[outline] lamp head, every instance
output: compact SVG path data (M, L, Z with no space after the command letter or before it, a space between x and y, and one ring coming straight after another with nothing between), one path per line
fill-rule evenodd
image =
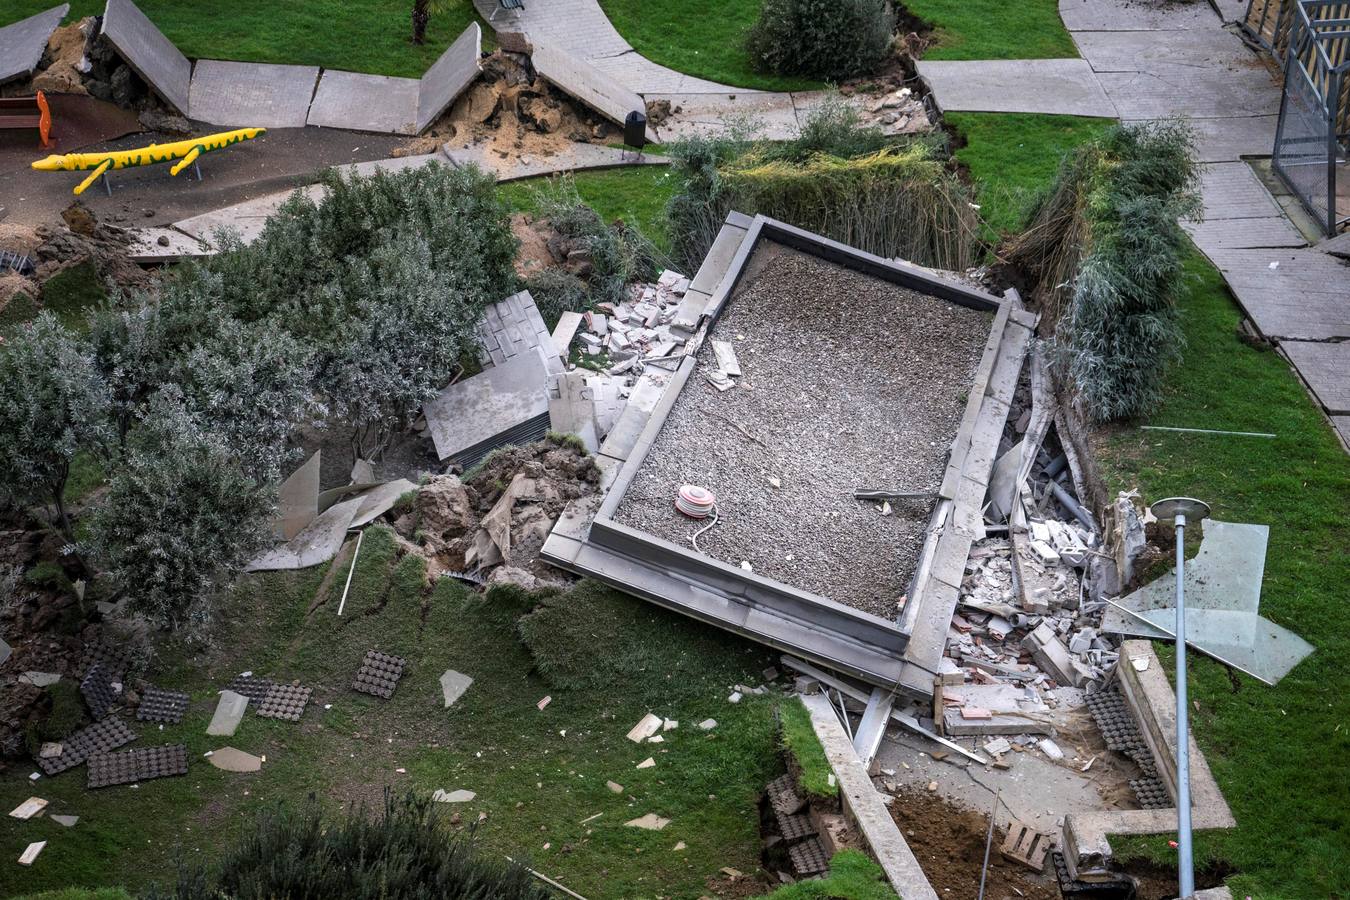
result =
M1151 505L1150 511L1158 521L1173 521L1180 516L1188 523L1195 522L1209 517L1211 511L1209 505L1200 500L1186 497L1173 497L1160 500Z

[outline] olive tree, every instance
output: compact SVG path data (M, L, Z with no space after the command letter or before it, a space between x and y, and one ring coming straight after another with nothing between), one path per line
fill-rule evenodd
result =
M73 459L82 450L98 448L108 437L109 392L88 346L46 311L30 323L10 333L0 346L0 494L15 504L50 501L54 506L56 523L68 539L74 535L63 495Z
M170 386L148 399L129 437L121 461L110 480L106 497L90 521L90 544L99 563L119 588L128 591L132 608L173 627L182 623L198 599L208 596L265 545L276 491L246 474L233 447L221 433L207 429L185 403L181 393Z

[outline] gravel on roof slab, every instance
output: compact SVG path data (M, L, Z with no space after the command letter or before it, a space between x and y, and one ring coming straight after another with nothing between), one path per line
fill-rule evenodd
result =
M709 339L698 353L698 369L684 387L621 502L615 520L692 550L691 537L708 522L686 518L672 506L677 489L686 482L708 487L718 498L719 523L698 538L699 551L736 567L748 561L755 573L892 620L915 569L932 501L891 502L892 514L883 517L878 503L853 499L854 490L937 491L994 317L993 312L966 308L767 241L756 250L743 280L708 336L733 341L743 374L734 389L718 392L703 376L717 367Z

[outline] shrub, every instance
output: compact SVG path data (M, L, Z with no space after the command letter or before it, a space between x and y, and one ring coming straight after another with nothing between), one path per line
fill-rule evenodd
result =
M1190 130L1178 121L1114 127L1067 159L1051 189L1032 211L1028 230L1011 245L1009 258L1033 275L1054 329L1053 356L1091 420L1102 422L1145 414L1159 401L1166 367L1179 358L1183 343L1176 306L1188 240L1177 220L1198 214L1197 171Z
M531 274L527 279L525 286L535 301L546 326L552 331L565 311L583 311L590 303L587 285L579 278L565 271L554 268L545 268Z
M730 210L766 215L886 257L899 257L924 265L960 270L974 263L978 246L978 219L967 187L946 170L938 145L930 139L892 139L873 126L863 124L856 110L837 97L820 104L808 117L798 138L787 142L748 141L740 130L673 143L667 150L684 185L667 206L668 232L673 236L679 261L689 272L698 269Z
M260 816L256 825L227 851L214 877L201 870L182 872L174 892L163 895L153 888L147 897L173 896L179 900L214 900L227 897L236 900L362 900L376 896L385 900L440 898L447 900L494 898L505 900L548 900L550 894L536 883L522 866L480 856L466 836L449 837L431 801L408 796L395 802L386 791L383 815L371 818L364 809L354 810L338 823L327 822L314 802L297 812L282 805Z
M121 465L110 480L106 499L92 517L90 545L116 585L131 592L130 607L170 626L181 625L196 603L214 593L228 574L240 567L265 545L274 492L243 473L236 453L223 436L205 429L170 387L149 399L143 418L132 432Z
M89 347L57 321L53 314L45 311L30 323L15 330L0 347L0 479L0 496L17 505L49 499L55 506L58 525L69 539L73 534L64 499L64 490L75 455L81 450L99 446L109 437L106 422L110 401L108 387L99 372Z
M762 71L780 75L798 75L836 81L873 72L888 55L894 35L895 19L886 0L764 0L759 19L747 34L746 45L753 64Z

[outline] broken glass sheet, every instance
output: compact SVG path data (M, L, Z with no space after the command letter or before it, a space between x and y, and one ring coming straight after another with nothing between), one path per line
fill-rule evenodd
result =
M1292 632L1260 616L1258 612L1269 526L1206 520L1199 553L1185 565L1185 588L1187 619L1187 644L1268 684L1275 684L1314 648ZM1104 631L1161 640L1173 639L1175 632L1175 569L1106 608L1102 626Z

